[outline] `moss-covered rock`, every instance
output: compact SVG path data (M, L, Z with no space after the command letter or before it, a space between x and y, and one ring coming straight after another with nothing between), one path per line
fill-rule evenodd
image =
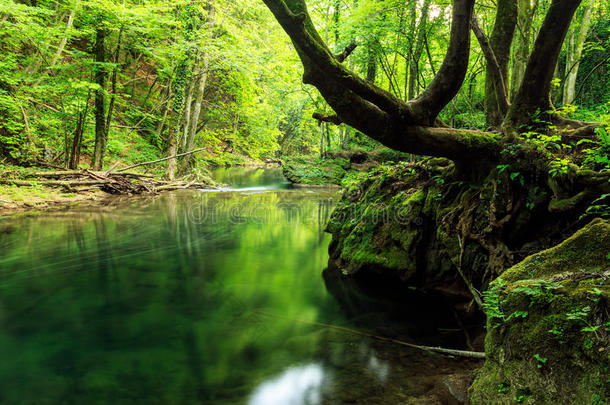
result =
M294 156L285 158L282 164L284 175L291 183L307 185L326 185L330 184L341 185L346 177L367 171L385 162L391 161L393 162L407 159L409 155L391 150L387 148L382 148L370 151L358 149L344 150L328 153L325 158L306 156Z
M284 160L282 167L284 176L292 183L310 185L321 185L334 184L339 185L348 172L353 171L352 165L349 159L339 158L332 158L326 159L318 158L316 159L304 157L297 157Z
M559 245L531 256L508 270L492 284L486 295L488 318L486 344L487 361L479 373L470 391L473 404L510 404L514 403L547 404L606 404L610 399L610 256L610 222L597 219Z
M422 179L421 173L417 173L409 163L400 163L391 165L383 165L376 168L356 181L346 184L344 195L331 216L327 229L333 236L331 247L331 260L347 274L355 275L362 271L379 273L398 278L406 283L414 282L424 274L427 268L434 267L435 271L434 279L440 279L446 276L453 268L450 258L444 247L430 240L430 236L434 229L435 215L441 196L436 182ZM454 272L447 277L453 278L458 273Z

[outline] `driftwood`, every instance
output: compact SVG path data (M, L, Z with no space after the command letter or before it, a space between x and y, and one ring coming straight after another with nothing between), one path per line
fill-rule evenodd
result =
M21 187L40 185L50 187L62 187L71 191L82 191L96 189L112 194L136 194L155 193L161 191L208 188L209 185L193 181L189 182L183 181L170 181L156 180L153 175L140 173L111 171L117 166L115 165L107 171L75 170L61 170L29 174L26 179L1 179L0 184L10 184Z
M64 171L46 172L42 172L34 173L34 177L53 178L57 177L76 176L84 175L83 171L77 170L73 170L71 171ZM102 177L115 176L119 175L120 176L139 178L154 178L154 175L150 174L134 173L131 172L121 173L120 174L112 172L97 172L86 170L86 173L94 174L94 175Z

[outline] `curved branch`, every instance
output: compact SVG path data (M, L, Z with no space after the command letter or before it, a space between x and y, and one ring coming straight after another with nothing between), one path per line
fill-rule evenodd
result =
M394 115L399 115L414 121L414 116L408 105L388 92L363 80L340 63L327 47L317 31L310 17L304 0L262 0L272 12L284 30L290 37L305 67L304 82L318 87L317 80L313 72L318 72L333 79L359 96L374 104L384 111Z
M449 45L443 64L430 84L418 98L409 103L413 108L418 116L426 116L428 120L428 125L432 125L439 113L458 93L467 74L470 52L471 17L473 13L475 0L453 0L453 7L451 31Z
M516 97L505 119L504 125L511 133L522 125L528 123L536 110L545 111L549 109L550 105L549 96L553 77L557 61L566 35L575 13L582 0L553 0L539 33L525 71L524 77Z
M311 116L320 123L325 122L331 123L336 125L340 125L344 122L336 115L329 115L324 113L320 113L316 112Z
M346 47L342 53L335 56L336 59L340 62L344 62L347 57L349 57L356 48L357 46L356 42L352 42L351 44Z
M418 99L406 103L387 92L365 81L349 70L332 54L316 30L308 14L304 0L263 0L291 39L304 66L304 82L315 86L336 113L332 120L345 123L393 149L409 153L447 158L466 163L480 162L482 155L487 159L497 159L501 148L494 134L465 130L432 127L438 114L457 94L467 73L470 47L471 17L475 0L453 0L453 18L449 48L442 66L431 83Z

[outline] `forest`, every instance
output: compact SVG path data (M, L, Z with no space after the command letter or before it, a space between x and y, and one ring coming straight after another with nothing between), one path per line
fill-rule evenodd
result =
M277 404L343 403L606 404L610 398L610 3L591 0L337 0L0 0L0 325L10 361L0 369L0 378L34 382L52 403L81 403L97 396L110 403L132 403L121 387L120 359L106 368L83 361L81 349L103 355L114 349L133 359L126 383L143 403L222 403ZM107 340L77 339L78 325L95 307L94 330L110 325ZM0 383L0 403L38 403L17 384L9 390ZM77 283L86 283L90 301L52 293L76 288L59 275L73 272ZM205 319L247 326L227 334L228 347ZM372 362L388 368L366 387L367 374L356 375L348 369L370 370ZM156 376L140 371L147 358L168 360ZM62 304L73 308L74 319L46 321ZM143 388L179 369L156 396ZM37 346L46 335L58 348L53 358ZM97 265L100 280L82 278L88 262ZM347 347L365 344L368 365ZM51 375L58 380L54 389L38 382ZM304 272L293 286L288 276L302 267ZM34 255L37 234L49 236ZM70 370L56 371L65 358L70 358ZM41 323L39 328L21 319L30 315ZM151 341L142 340L135 330L150 332ZM295 289L294 303L284 295L286 289ZM26 277L36 267L49 272ZM415 359L419 365L410 372L406 364ZM61 330L62 344L50 339ZM51 300L44 311L35 303ZM176 336L158 332L174 327ZM134 230L145 227L150 239ZM273 388L290 396L274 397ZM22 363L12 352L30 359Z

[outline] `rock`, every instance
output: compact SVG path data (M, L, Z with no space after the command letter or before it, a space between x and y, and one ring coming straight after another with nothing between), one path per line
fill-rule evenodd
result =
M319 159L297 158L293 158L285 160L282 166L284 176L291 182L296 184L313 185L341 184L342 179L346 176L348 172L352 170L349 159Z
M486 345L487 359L470 390L472 404L511 404L516 402L535 404L604 404L610 400L610 227L610 222L598 218L559 245L528 257L507 271L493 283L485 296L488 315Z

